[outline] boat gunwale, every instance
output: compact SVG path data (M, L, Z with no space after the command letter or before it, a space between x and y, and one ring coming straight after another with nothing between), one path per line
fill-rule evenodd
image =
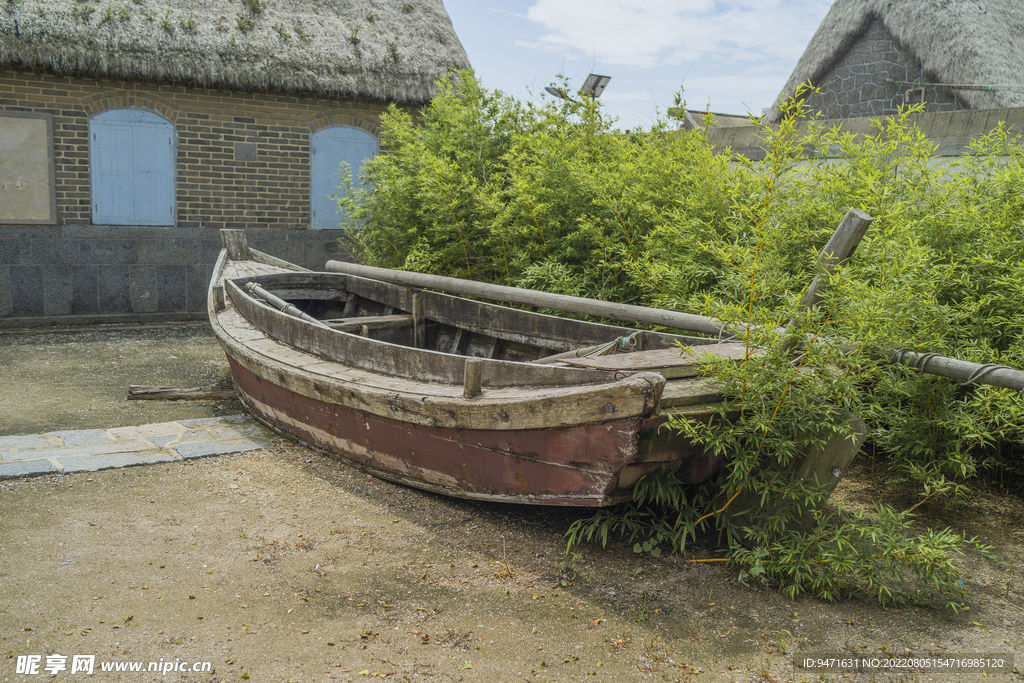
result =
M224 278L225 290L242 317L269 337L320 358L363 370L384 374L393 377L454 385L462 385L466 362L471 357L430 349L421 349L365 337L339 330L316 326L284 313L246 294L241 285L254 282L270 285L272 276L255 276L247 278ZM481 358L483 387L487 388L510 387L567 386L615 382L623 373L590 369L526 363L521 361ZM590 329L610 334L636 332L631 329L574 321ZM381 283L395 288L399 295L413 295L406 287ZM429 298L459 298L433 292L423 292ZM347 278L355 277L315 272L315 276ZM533 316L544 315L523 311L517 312ZM564 320L555 316L543 316L556 321ZM376 284L378 280L354 279ZM516 310L495 306L502 310Z

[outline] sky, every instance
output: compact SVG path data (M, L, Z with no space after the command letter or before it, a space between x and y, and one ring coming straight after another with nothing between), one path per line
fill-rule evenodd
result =
M601 98L606 112L618 118L620 129L648 128L660 113L664 114L681 87L687 108L742 115L750 111L758 115L774 101L831 5L829 0L444 0L445 6L479 80L489 89L501 89L521 99L541 100L545 87L563 73L577 90L590 72L612 77Z

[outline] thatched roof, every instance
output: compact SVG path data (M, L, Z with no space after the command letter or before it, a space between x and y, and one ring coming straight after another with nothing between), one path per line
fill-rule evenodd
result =
M273 89L410 102L426 101L435 93L434 82L451 70L469 68L469 61L440 0L21 0L0 3L0 64L46 68L63 75L76 74L116 78L145 78L182 81L201 86L246 90Z
M780 98L789 98L800 84L809 80L816 85L867 29L872 20L879 19L904 48L919 61L929 82L975 85L1024 85L1024 3L1019 0L836 0L819 27L782 91ZM1024 89L976 89L952 88L958 98L975 109L1024 107ZM774 123L781 117L777 101L767 115L767 122Z

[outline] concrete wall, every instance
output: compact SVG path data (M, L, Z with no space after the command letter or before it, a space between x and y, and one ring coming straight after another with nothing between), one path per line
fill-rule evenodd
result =
M937 148L936 155L940 157L957 157L969 153L968 145L972 140L986 135L1001 122L1006 126L1013 135L1024 136L1024 108L1010 109L964 110L958 111L914 114L910 117ZM765 158L765 153L760 139L761 129L757 126L734 128L713 128L708 131L709 140L721 153L728 149L733 153L755 160ZM833 120L819 120L818 124L828 129L838 127L843 131L859 136L876 134L877 130L873 125L877 118L865 117ZM802 123L800 131L806 131L807 123ZM830 152L836 156L841 152L837 149Z
M0 225L0 327L49 324L183 319L205 316L205 291L220 245L218 228L246 228L252 247L303 266L321 269L328 258L339 258L337 230L310 230L310 140L314 132L336 125L352 126L379 137L379 116L386 104L363 99L276 92L251 93L189 87L180 83L58 77L41 70L21 70L0 66L0 110L49 114L53 122L53 149L57 218L53 225ZM142 108L162 115L175 126L175 225L164 227L92 225L88 118L100 112L121 108Z
M811 94L806 101L811 115L820 112L829 119L893 115L902 105L926 102L925 112L939 112L966 109L949 88L916 85L920 83L939 81L923 72L920 62L903 48L879 19L875 19L857 41L815 85L820 92ZM917 90L906 96L908 92L923 87L924 91Z

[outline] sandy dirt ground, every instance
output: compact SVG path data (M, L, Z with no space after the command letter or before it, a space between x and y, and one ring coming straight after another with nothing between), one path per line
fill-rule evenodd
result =
M1019 571L965 557L963 579L975 595L962 615L926 608L883 608L867 600L830 604L806 597L793 601L769 588L742 586L732 568L694 560L714 558L713 538L688 557L639 557L622 543L585 547L567 558L562 534L580 512L456 501L376 479L280 437L271 449L198 461L0 482L0 681L67 680L310 681L387 679L397 681L889 681L1024 680L1020 673L880 672L856 674L802 670L793 663L813 655L936 657L961 653L1013 656L1024 669L1024 593L1019 570L1024 559L1024 505L1017 499L980 490L967 503L934 513L931 524L952 524L996 547ZM49 429L111 427L111 420L143 418L143 423L238 412L238 403L153 404L138 414L115 384L203 384L223 372L215 342L203 329L0 335L0 369L19 384L5 387L0 426L21 425L25 434ZM845 479L836 495L852 505L903 501L866 462ZM71 672L74 655L94 655L94 676ZM105 358L126 366L114 384L100 377ZM80 407L30 405L58 391ZM88 356L96 369L91 380L77 379L73 368ZM51 676L44 669L54 654L64 656L66 668ZM177 376L173 367L184 347L191 353L181 372L202 372ZM39 656L39 675L17 673L32 656ZM103 672L100 667L137 664L142 672ZM30 404L11 408L10 395ZM184 671L197 663L209 672Z

